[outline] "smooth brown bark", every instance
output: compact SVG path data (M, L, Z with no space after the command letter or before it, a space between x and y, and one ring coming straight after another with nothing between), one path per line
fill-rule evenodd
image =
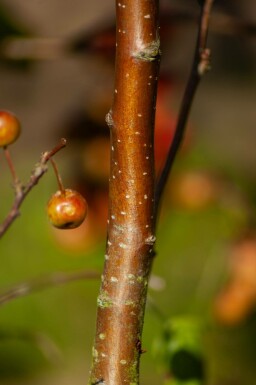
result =
M93 349L93 364L89 383L113 385L124 384L134 385L139 383L139 360L141 353L141 338L148 281L153 255L153 246L155 241L153 216L154 210L154 164L153 139L156 92L159 62L158 11L158 0L122 0L116 2L117 23L116 56L116 74L113 107L107 116L107 120L111 133L111 168L109 188L109 205L108 238L104 270L98 302L97 325L95 343Z

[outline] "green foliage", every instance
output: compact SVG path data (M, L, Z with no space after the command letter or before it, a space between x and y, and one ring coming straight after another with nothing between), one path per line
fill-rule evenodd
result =
M177 383L184 384L190 383L191 381L201 383L204 379L204 361L202 349L202 335L203 329L202 322L194 318L186 317L174 317L165 324L162 335L156 340L154 345L155 355L164 363L166 372L170 374L173 380L177 381Z

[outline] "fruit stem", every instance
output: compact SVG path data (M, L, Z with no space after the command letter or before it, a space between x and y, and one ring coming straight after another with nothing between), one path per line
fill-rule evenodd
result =
M43 164L47 163L49 159L63 148L66 146L67 142L68 141L64 138L61 138L61 139L58 145L55 146L52 150L48 152L48 151L42 154L42 160L41 160Z
M13 162L12 161L10 153L6 145L3 149L4 150L4 154L8 164L9 168L11 172L14 183L15 186L18 182L19 184L19 180L16 173Z
M64 193L65 190L63 184L61 177L59 172L55 161L51 158L50 159L51 163L53 167L57 180L59 188L62 193Z

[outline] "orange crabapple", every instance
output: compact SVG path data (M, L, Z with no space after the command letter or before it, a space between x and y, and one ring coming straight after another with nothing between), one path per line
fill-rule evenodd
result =
M75 190L69 189L62 189L64 190L59 190L54 194L52 196L48 202L47 207L47 213L50 221L53 226L59 229L72 229L77 227L81 225L87 215L88 208L87 203L83 196Z
M8 111L1 110L0 113L0 147L5 147L17 140L20 134L21 128L20 123L16 116L10 112Z

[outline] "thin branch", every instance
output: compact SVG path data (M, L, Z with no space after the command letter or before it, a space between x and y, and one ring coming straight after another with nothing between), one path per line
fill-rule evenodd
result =
M83 271L71 272L56 272L49 275L21 283L10 288L0 293L0 305L3 305L15 299L26 296L33 293L54 287L62 285L75 281L87 279L99 279L101 275L97 272L93 271L81 270Z
M201 9L198 34L194 57L190 74L185 90L182 102L174 137L167 156L166 162L157 182L155 194L155 219L157 216L161 199L176 156L182 142L184 135L188 118L195 94L202 77L207 71L209 68L210 50L206 46L210 14L214 0L205 0L204 5Z
M41 178L46 172L48 168L47 167L47 163L50 158L66 146L66 139L62 138L59 144L50 151L44 152L41 157L40 161L35 167L31 174L29 181L26 185L22 186L19 181L14 184L15 192L15 199L12 207L10 211L5 219L0 226L0 239L4 235L14 221L20 214L19 210L24 200L29 193L37 184Z

